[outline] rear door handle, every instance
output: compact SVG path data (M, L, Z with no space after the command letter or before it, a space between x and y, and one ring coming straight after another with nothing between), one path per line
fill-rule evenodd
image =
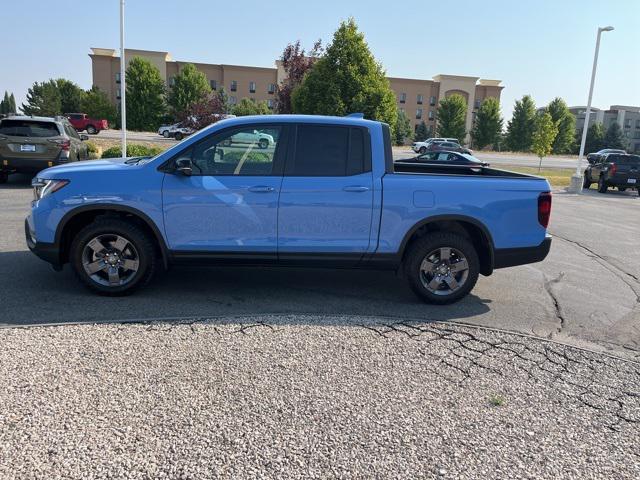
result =
M274 191L275 189L274 187L262 185L256 185L258 186L253 186L248 188L249 192L260 193L269 193Z
M369 187L363 186L359 186L355 185L353 186L346 186L342 189L347 192L364 192L369 191Z

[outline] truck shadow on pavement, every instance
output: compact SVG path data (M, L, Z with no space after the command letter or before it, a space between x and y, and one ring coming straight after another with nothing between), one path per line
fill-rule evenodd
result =
M179 267L157 275L148 286L128 297L101 297L86 290L75 278L68 265L59 274L28 251L0 252L0 288L1 296L0 325L30 325L48 323L97 322L165 319L199 316L221 317L239 315L271 314L360 315L387 316L433 321L459 320L488 312L490 300L484 300L472 294L456 304L445 306L424 305L411 291L406 281L389 272L362 270L333 270L323 269L232 267L217 268Z

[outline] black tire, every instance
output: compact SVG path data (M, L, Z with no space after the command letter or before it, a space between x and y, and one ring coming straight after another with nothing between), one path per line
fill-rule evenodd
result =
M4 184L7 183L8 179L8 173L6 172L0 172L0 184Z
M583 189L589 189L592 183L590 176L588 171L585 171L585 172L583 180Z
M422 155L423 154L425 154L427 150L426 147L423 146L422 148L421 146L418 153Z
M258 143L260 149L266 149L269 145L269 141L266 139L260 139Z
M618 189L620 192L624 192L628 189L625 187L618 187Z
M164 130L162 134L163 137L165 138L169 138L170 136L170 132L168 130Z
M117 218L106 218L97 220L83 228L75 237L70 247L69 258L74 273L83 284L92 291L104 296L122 296L131 294L137 289L147 284L154 275L157 264L156 252L152 241L144 231L134 224ZM85 257L86 248L91 241L98 237L107 238L111 236L120 236L127 240L133 248L137 258L137 269L126 283L116 286L102 284L95 280L85 269L83 261ZM106 275L102 270L95 275Z
M601 193L607 193L608 187L605 180L603 176L601 175L598 181L598 192Z
M98 133L98 131L94 126L90 125L88 125L86 129L87 133L91 135L94 135Z
M177 132L174 134L174 138L178 141L182 140L184 138L182 133L181 132Z
M433 232L419 239L411 245L404 262L404 271L408 279L410 287L417 296L427 303L443 305L453 303L465 297L473 288L477 281L479 273L479 259L476 250L471 242L466 238L458 234L445 232ZM425 280L421 266L430 253L441 248L447 248L459 251L466 261L468 266L464 280L457 290L446 293L446 289L440 294L433 293L425 284ZM448 288L448 282L441 285Z

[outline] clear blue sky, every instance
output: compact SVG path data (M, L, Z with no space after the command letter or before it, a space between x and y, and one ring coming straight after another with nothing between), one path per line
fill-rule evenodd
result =
M613 104L640 105L640 0L460 0L444 2L408 0L385 1L341 0L306 1L280 0L274 2L247 0L238 1L182 0L175 2L156 0L127 0L126 36L128 48L169 51L177 60L264 66L271 66L287 43L299 39L308 47L319 37L326 43L341 20L353 16L364 33L372 51L390 76L428 78L439 73L477 76L502 80L505 87L502 98L503 112L508 120L515 99L530 93L538 105L543 105L556 96L561 96L571 105L585 105L597 26L614 25L616 30L603 35L593 104L600 108ZM87 89L91 84L90 47L119 48L118 0L73 1L69 0L0 0L4 41L0 53L0 95L6 90L14 92L19 105L24 100L27 88L34 82L59 77L69 78Z

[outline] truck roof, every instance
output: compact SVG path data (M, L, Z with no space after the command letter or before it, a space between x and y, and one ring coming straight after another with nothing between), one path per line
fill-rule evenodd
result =
M278 115L257 115L228 118L215 123L214 125L219 125L232 126L236 124L241 125L249 123L316 123L340 125L359 126L369 127L375 125L379 125L381 122L350 116L346 117L331 116L292 114L280 114Z

